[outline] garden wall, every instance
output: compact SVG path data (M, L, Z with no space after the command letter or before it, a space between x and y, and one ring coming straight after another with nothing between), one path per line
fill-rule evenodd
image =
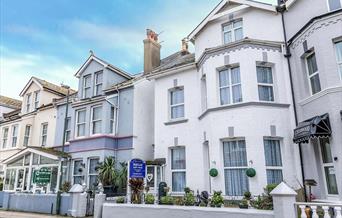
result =
M102 218L122 217L129 218L161 218L159 217L166 218L184 217L189 218L225 218L229 217L240 218L274 218L273 211L266 211L251 209L227 208L196 207L176 206L147 205L118 204L110 203L104 203L103 206Z

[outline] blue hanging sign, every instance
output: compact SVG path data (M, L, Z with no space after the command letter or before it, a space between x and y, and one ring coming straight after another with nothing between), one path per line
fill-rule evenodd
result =
M140 159L133 159L130 161L129 176L131 178L145 178L146 172L146 165L144 161Z

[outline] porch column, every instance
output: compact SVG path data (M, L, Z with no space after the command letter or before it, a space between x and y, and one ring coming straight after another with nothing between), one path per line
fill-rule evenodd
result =
M26 183L26 188L27 186L26 190L29 191L30 191L30 187L32 172L32 165L33 159L33 155L31 152L30 157L29 168L28 175Z
M60 182L61 172L62 166L62 162L63 161L59 160L58 170L57 177L57 182L56 189L57 193L60 189L59 186L60 188Z

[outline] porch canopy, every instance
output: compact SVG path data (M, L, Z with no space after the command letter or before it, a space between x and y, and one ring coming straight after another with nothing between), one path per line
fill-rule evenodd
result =
M325 114L320 116L316 116L300 123L298 124L297 128L294 129L294 136L293 141L296 143L308 143L310 138L330 137L331 135L331 129L329 119L329 114Z

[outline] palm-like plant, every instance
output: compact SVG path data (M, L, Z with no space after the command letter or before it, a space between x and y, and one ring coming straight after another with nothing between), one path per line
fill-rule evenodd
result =
M98 165L97 170L99 174L99 179L101 182L103 186L109 186L114 185L114 182L117 176L117 171L115 168L115 159L112 157L106 157L104 161Z
M120 162L120 170L118 172L117 177L115 183L118 188L119 191L122 192L123 192L127 185L127 172L128 174L127 167L127 163L125 162Z
M132 203L139 204L141 203L141 193L143 192L144 188L144 180L139 178L133 178L129 180L129 186L131 187L132 195Z

